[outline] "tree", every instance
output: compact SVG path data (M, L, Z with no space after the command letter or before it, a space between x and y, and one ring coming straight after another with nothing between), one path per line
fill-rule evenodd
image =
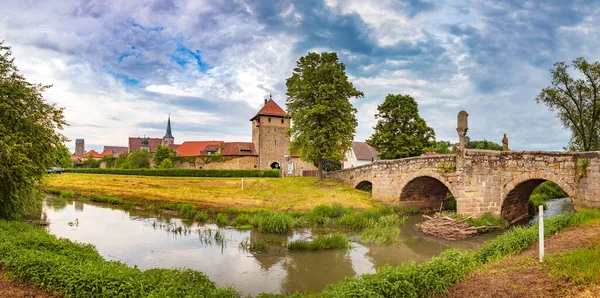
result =
M435 147L434 152L440 153L443 154L449 154L450 152L450 150L448 149L451 145L452 144L448 141L438 141L435 143Z
M68 168L72 167L71 153L68 149L67 147L62 144L58 145L53 147L53 157L51 161L47 166L48 167L56 167L56 166L64 168Z
M478 149L491 150L502 151L503 149L504 148L500 145L496 143L484 139L483 141L473 140L474 141L469 140L469 142L465 147L468 149Z
M163 159L158 167L159 169L163 169L174 168L173 164L171 160L172 159L166 158L164 159Z
M54 104L47 103L41 94L51 86L30 83L18 71L11 56L10 47L5 46L4 42L0 42L0 189L0 218L23 218L36 212L40 212L43 199L38 187L47 166L54 163L56 148L66 141L65 137L57 131L62 129L66 124L63 115L63 109L58 107Z
M171 159L176 156L176 152L167 146L158 145L153 155L153 160L155 167L159 167L160 164L161 166L162 161L166 159Z
M377 150L381 159L394 159L421 155L428 149L433 147L435 142L435 134L433 129L427 126L426 121L419 116L417 103L411 96L398 94L399 95L388 94L382 104L378 106L378 113L375 115L378 120L373 133L367 143Z
M359 98L365 96L362 92L357 90L349 80L345 73L345 65L339 61L336 53L311 53L299 59L291 77L286 80L288 116L292 119L292 126L287 133L291 137L290 154L299 152L301 159L317 162L319 179L322 179L323 159L338 160L344 159L344 152L350 148L358 123L355 115L357 110L353 107L349 100L351 98Z
M99 160L94 159L92 156L88 156L84 161L83 163L85 168L99 168L100 166L101 161Z
M141 149L139 149L129 154L128 154L125 162L123 166L123 168L128 168L132 169L139 168L149 168L150 166L150 158L151 158L150 154L147 150Z
M581 73L580 77L573 78L568 72L569 66L564 62L558 62L554 64L555 69L551 70L552 82L550 86L542 90L536 99L536 103L544 103L550 111L556 111L557 115L563 126L571 131L571 137L568 148L574 151L595 151L600 150L600 125L599 121L600 115L600 62L588 63L584 58L580 57L573 61L573 67Z

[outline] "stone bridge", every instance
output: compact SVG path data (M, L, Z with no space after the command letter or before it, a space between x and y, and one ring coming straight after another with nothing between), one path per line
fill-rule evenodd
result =
M446 202L447 195L452 194L457 201L457 213L479 216L487 211L512 223L528 215L528 199L534 189L543 182L548 180L557 184L569 195L576 209L585 208L600 208L600 152L585 152L581 153L569 152L525 151L499 151L464 149L453 155L437 155L378 161L374 163L330 173L327 177L341 180L347 184L359 188L371 186L373 199L385 203L436 209Z

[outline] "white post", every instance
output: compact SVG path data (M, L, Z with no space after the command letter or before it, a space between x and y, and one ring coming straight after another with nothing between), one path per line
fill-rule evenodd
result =
M539 257L540 263L543 262L544 252L544 223L543 212L544 210L542 205L540 205L539 208Z
M244 188L244 178L242 178L242 191Z

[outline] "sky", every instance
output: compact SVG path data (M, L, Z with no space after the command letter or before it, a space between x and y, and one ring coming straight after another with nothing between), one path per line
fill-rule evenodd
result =
M73 152L75 139L85 138L86 150L101 150L104 145L127 146L128 136L163 137L169 113L176 142L199 140L252 141L250 120L269 96L285 109L286 79L290 77L297 60L309 52L337 52L350 80L366 97L350 100L357 109L358 124L355 141L365 141L372 133L378 106L388 94L409 94L418 101L420 114L435 131L437 140L457 141L456 118L460 109L469 112L469 137L473 140L486 139L500 144L504 133L508 136L510 148L516 150L560 150L567 144L570 134L544 105L535 103L536 96L551 83L550 71L558 60L569 62L580 56L592 61L600 61L600 34L597 29L600 18L600 1L451 0L447 1L401 0L391 1L341 0L265 1L256 0L210 1L161 0L139 1L71 1L0 0L0 39L10 46L17 66L30 82L54 85L44 95L48 101L63 107L68 126L62 133L71 140L67 145Z

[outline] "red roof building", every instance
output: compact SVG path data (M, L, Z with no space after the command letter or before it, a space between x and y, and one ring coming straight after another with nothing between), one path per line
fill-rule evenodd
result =
M88 152L84 155L83 155L85 158L90 157L97 159L100 159L104 156L100 154L94 150L92 150Z
M258 116L270 116L281 117L285 117L287 113L271 98L269 100L265 99L265 103L264 105L253 118L249 119L251 121L255 120Z
M226 156L257 156L258 154L255 149L253 142L229 142L224 144L223 150L221 151L221 155Z
M163 139L161 138L147 138L133 137L129 137L129 144L128 148L130 153L138 150L138 149L142 147L142 143L145 139L148 140L149 146L149 152L152 153L155 151L158 146L162 144Z
M205 151L207 146L215 145L221 147L219 146L225 142L222 141L186 141L179 146L176 151L179 155L184 156L195 156L203 154L202 152Z

